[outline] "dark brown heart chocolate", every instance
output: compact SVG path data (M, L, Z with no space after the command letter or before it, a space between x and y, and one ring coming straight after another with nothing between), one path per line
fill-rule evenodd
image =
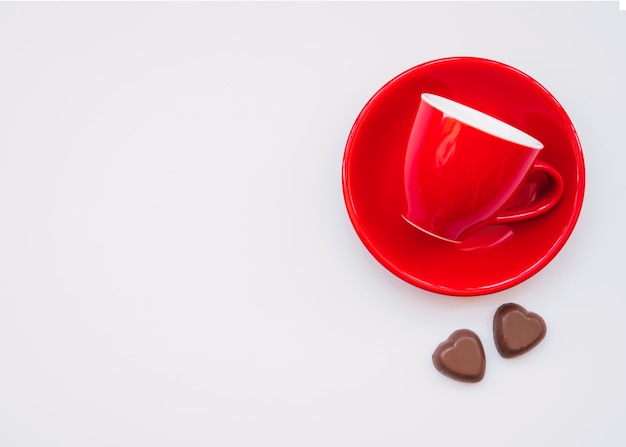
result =
M447 340L441 343L434 352L432 357L435 368L446 376L459 381L472 383L481 381L484 376L486 364L484 349L479 337L473 332L467 329L461 329L452 333Z
M505 358L511 358L516 357L527 352L543 340L546 334L546 325L542 317L535 313L529 312L521 306L513 303L508 303L500 306L495 313L493 324L494 339L496 347L501 356Z

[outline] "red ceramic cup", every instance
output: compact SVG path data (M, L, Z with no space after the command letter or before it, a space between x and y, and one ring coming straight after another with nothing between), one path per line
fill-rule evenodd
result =
M547 164L536 160L543 147L542 143L524 132L496 118L447 98L426 93L421 95L421 100L410 136L405 157L404 178L406 205L403 216L406 221L423 231L439 238L453 242L460 242L490 224L514 222L535 217L548 211L558 202L563 190L563 180L557 171ZM536 172L540 172L547 176L551 186L536 196L529 196L522 204L507 208L522 188L526 179Z

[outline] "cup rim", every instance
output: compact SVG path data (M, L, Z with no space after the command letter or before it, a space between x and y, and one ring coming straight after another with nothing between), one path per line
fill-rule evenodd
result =
M497 118L461 103L442 96L430 93L421 93L422 100L445 115L453 118L469 126L500 139L510 142L532 149L539 150L543 149L544 145L538 140L525 132Z

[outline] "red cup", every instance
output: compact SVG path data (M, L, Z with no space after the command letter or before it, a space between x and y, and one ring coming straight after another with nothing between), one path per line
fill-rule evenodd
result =
M559 200L563 191L563 181L559 173L550 165L536 160L543 147L542 143L524 132L496 118L462 104L440 96L423 93L410 136L405 157L404 178L406 206L402 217L413 226L436 237L453 242L460 242L490 224L515 222L538 216L550 210ZM532 187L528 179L540 175L547 177L550 186L539 193L527 193L534 188L523 188L525 182Z

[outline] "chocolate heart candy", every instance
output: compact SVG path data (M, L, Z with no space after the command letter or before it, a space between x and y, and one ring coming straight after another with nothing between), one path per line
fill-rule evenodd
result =
M505 358L510 358L515 357L527 352L538 344L546 336L546 325L542 317L535 313L529 312L521 306L513 303L508 303L500 306L495 313L493 324L494 338L496 347L501 356Z
M435 368L443 374L453 379L464 382L479 382L484 376L486 364L484 349L479 337L473 332L467 329L461 329L452 333L447 340L441 343L434 352L432 357Z

